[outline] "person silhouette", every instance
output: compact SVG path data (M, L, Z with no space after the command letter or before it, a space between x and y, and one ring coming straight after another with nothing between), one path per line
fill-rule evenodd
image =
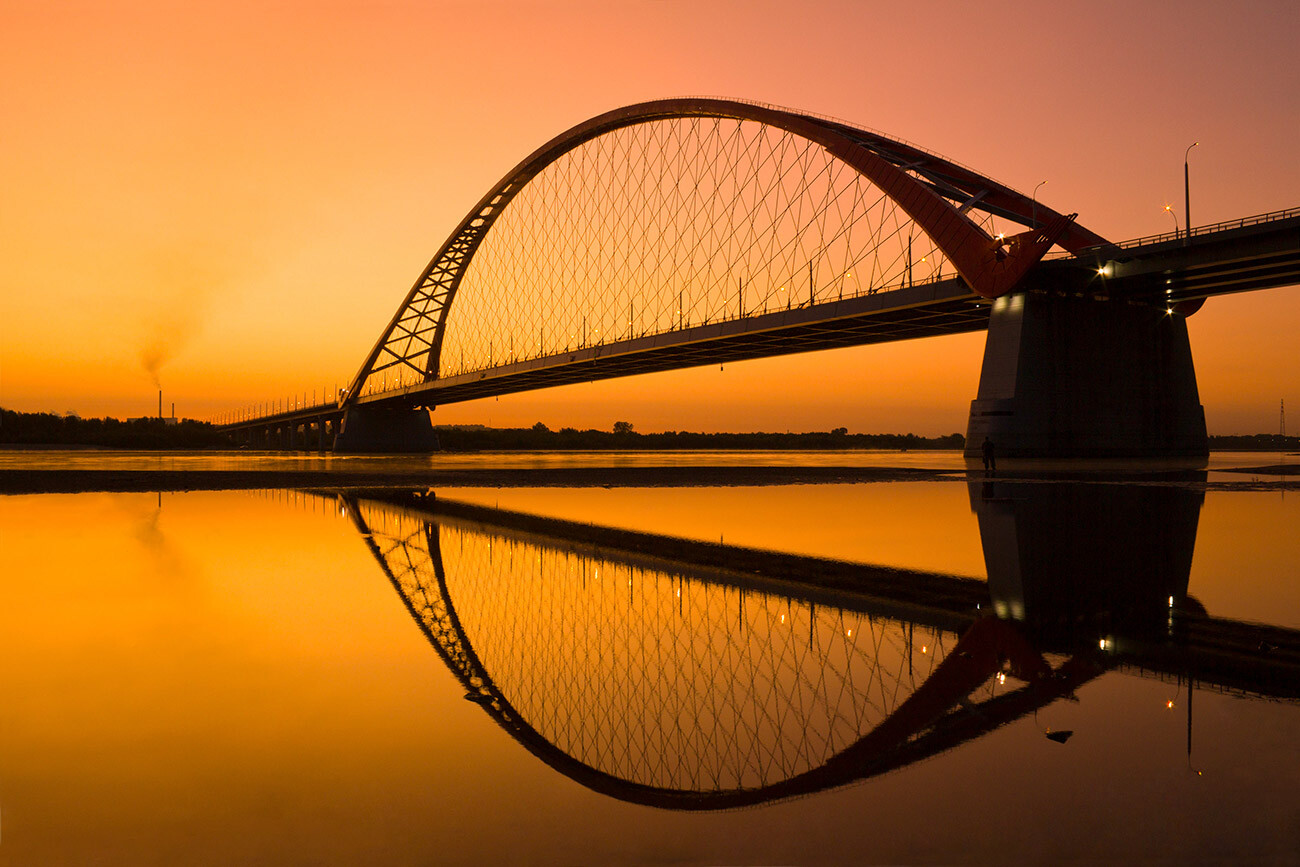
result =
M990 474L996 471L995 450L994 445L990 438L986 436L981 447L983 461L986 474Z

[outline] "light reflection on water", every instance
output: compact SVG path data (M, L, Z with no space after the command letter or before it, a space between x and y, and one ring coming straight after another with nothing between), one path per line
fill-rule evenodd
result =
M881 772L858 784L753 809L696 816L645 807L564 772L565 755L608 776L660 789L752 790L824 769L906 703L952 653L961 632L870 608L718 583L687 569L590 555L590 544L437 520L442 586L430 557L430 523L384 505L286 493L0 497L4 599L1 621L4 854L19 863L188 862L354 863L373 860L452 863L533 862L645 863L1151 860L1282 859L1297 850L1297 781L1286 769L1300 725L1296 704L1251 700L1198 688L1194 750L1186 752L1187 683L1131 666L1078 684L1075 701L1053 700L931 757L890 771L889 761L940 730L923 725L873 758ZM1216 616L1300 628L1296 573L1300 497L1257 491L1157 494L1132 512L1058 488L1055 520L1023 489L935 482L776 488L450 491L448 497L642 531L734 544L989 579L1003 599L1029 606L1027 635L1057 670L1100 631L1144 641L1170 587ZM1005 556L1014 529L1092 522L1103 509L1113 520L1099 546L1123 534L1124 521L1151 520L1132 537L1191 522L1196 554L1129 558L1151 574L1112 574L1090 595L1078 630L1059 630L1071 602L1045 593L1033 552L1010 583L1005 557L986 563L992 532ZM465 701L464 659L427 640L443 592L480 667L518 716L505 728L490 701ZM991 719L995 699L1032 684L1028 663L1002 681L990 670L949 722ZM518 737L520 718L560 755ZM1091 555L1060 541L1073 561ZM1073 731L1064 745L1043 735Z

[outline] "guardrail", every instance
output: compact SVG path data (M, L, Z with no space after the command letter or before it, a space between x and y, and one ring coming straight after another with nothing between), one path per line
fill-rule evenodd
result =
M1206 235L1228 230L1288 219L1300 218L1300 207L1239 218L1191 228L1190 236ZM1110 248L1129 249L1141 246L1177 241L1187 236L1185 231L1176 231L1141 237L1104 246ZM1085 255L1089 252L1103 248L1099 247L1086 248L1075 253L1063 251L1055 252L1044 258L1059 259Z

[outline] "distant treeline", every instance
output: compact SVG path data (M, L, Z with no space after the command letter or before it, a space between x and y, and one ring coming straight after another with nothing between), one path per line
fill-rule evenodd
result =
M1211 450L1226 451L1287 451L1300 449L1300 436L1283 436L1276 434L1257 434L1253 435L1225 436L1209 436L1209 446Z
M706 433L682 431L670 431L659 433L636 433L625 421L615 424L615 431L564 429L554 431L539 423L531 428L499 429L474 426L436 426L442 450L451 451L510 450L759 450L874 449L959 449L964 447L964 435L956 433L936 438L921 437L913 434L849 434L844 427L827 432L789 433Z
M74 415L59 415L51 413L22 413L0 409L0 445L92 446L139 449L179 449L230 448L231 439L208 423L190 420L168 423L161 419L149 418L123 421L111 418L84 419Z
M540 422L529 428L491 428L474 425L436 427L442 449L449 451L540 450L784 450L863 449L909 450L963 449L964 437L960 432L938 437L923 437L912 434L850 434L845 427L825 432L785 433L709 433L682 431L638 433L629 422L616 422L612 431L566 427L554 431ZM232 448L231 439L208 423L191 420L169 423L157 418L124 420L43 413L23 413L0 409L0 444L27 446L89 446L138 449L179 449ZM1209 436L1210 449L1224 451L1300 451L1300 436L1258 435Z

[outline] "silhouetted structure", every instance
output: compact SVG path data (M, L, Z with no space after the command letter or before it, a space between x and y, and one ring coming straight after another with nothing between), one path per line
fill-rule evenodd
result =
M1159 237L1119 246L1036 200L929 151L843 122L759 104L709 99L645 102L600 115L554 138L517 165L475 205L431 260L337 402L283 412L245 414L229 426L253 443L295 446L298 428L315 425L313 437L342 451L431 449L435 442L426 410L444 404L583 381L812 350L989 329L984 367L966 438L973 458L984 435L992 436L1003 456L1195 456L1207 454L1205 431L1184 320L1209 295L1294 283L1300 261L1300 210L1198 229L1186 238ZM1042 261L1054 244L1071 255Z
M340 494L338 498L422 631L474 703L534 755L585 786L617 798L675 810L727 809L805 794L878 775L944 751L1047 705L1109 669L1182 678L1207 687L1300 700L1300 632L1208 618L1185 593L1200 495L1173 485L1144 486L1135 502L1111 490L1074 493L1059 487L989 482L971 487L991 574L988 581L774 553L585 525L449 502L419 493ZM1077 510L1110 509L1098 522L1068 520ZM1100 546L1089 526L1117 534ZM1145 536L1163 516L1170 529Z

